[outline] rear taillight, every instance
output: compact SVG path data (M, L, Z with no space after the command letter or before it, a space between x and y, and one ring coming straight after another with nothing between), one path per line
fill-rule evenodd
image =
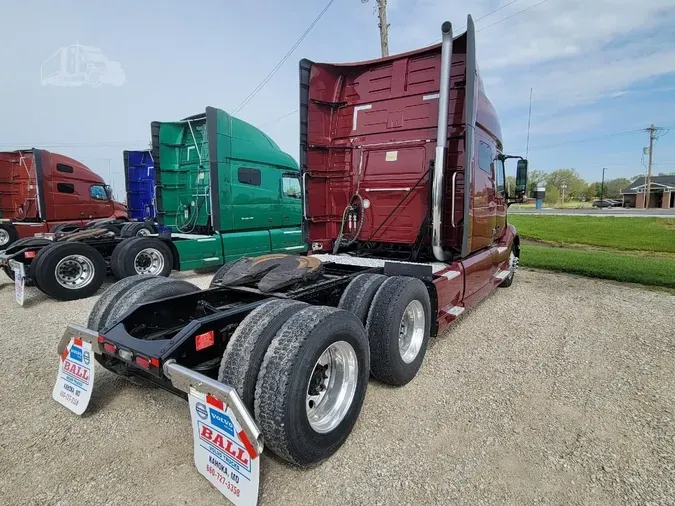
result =
M196 351L199 351L206 348L214 345L215 341L215 332L212 330L208 331L208 332L200 334L195 337L195 341Z
M160 359L152 357L153 358L147 358L139 355L135 355L132 351L123 348L119 348L115 345L105 341L104 336L98 336L98 342L103 345L103 349L108 353L115 355L116 354L121 358L129 362L135 361L140 366L145 369L150 369L150 367L159 368L160 366Z
M136 355L135 359L137 364L146 369L150 369L150 360L144 357Z

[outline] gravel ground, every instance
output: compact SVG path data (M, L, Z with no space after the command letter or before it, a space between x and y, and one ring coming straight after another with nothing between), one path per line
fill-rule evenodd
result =
M675 504L675 338L674 334L675 296L579 277L520 270L513 287L498 292L462 318L449 333L433 341L420 375L405 388L391 388L371 380L363 411L351 437L336 455L315 469L297 470L266 454L262 459L261 505L554 504ZM157 388L134 385L96 366L97 385L88 413L79 418L51 400L57 368L55 345L67 321L84 322L95 299L56 304L30 288L25 309L14 304L12 286L4 277L0 287L0 346L4 371L0 378L0 502L13 505L34 504L88 505L167 504L211 505L227 503L193 468L190 420L185 402ZM183 276L204 288L211 275Z

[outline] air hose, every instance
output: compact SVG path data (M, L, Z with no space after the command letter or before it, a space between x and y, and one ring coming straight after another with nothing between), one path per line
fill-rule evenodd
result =
M349 203L345 208L342 215L340 230L334 245L332 254L337 254L340 248L350 246L358 239L363 227L365 219L365 211L363 207L363 198L356 192L351 198ZM356 213L360 214L359 223L355 233L351 238L347 239L344 238L344 233L345 223L349 220L351 225L351 219L355 212ZM354 203L355 198L358 199L358 204ZM356 217L354 217L354 222L356 221Z

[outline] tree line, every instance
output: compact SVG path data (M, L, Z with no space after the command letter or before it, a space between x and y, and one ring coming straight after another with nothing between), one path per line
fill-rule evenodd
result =
M546 187L545 202L549 204L555 204L561 202L562 187L565 183L565 200L588 201L600 199L602 182L587 183L578 173L575 169L560 169L549 172L535 169L528 172L528 178L527 197L531 196L537 187ZM646 174L639 174L630 179L624 178L605 179L604 185L603 198L621 200L621 191L630 185L636 179ZM507 175L507 184L509 188L515 187L515 178ZM658 176L675 175L675 173L659 173Z

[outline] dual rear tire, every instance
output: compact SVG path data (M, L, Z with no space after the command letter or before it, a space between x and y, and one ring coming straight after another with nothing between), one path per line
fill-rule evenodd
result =
M374 274L360 274L350 283L344 292L338 306L352 312L359 317L365 326L369 340L371 359L371 372L374 377L388 384L399 386L405 385L413 379L421 367L428 344L432 316L430 300L427 288L422 281L416 278L398 276L390 277Z
M118 280L131 276L138 275L169 276L174 266L174 256L170 247L163 241L155 237L148 237L140 236L125 239L114 248L110 258L110 267L113 274Z
M234 387L262 430L266 446L283 459L298 466L309 466L328 458L338 450L348 437L359 415L365 395L369 374L370 354L365 330L362 323L353 313L332 307L314 306L301 302L286 300L272 300L255 309L241 322L229 341L221 363L218 380Z
M275 299L263 304L247 315L230 338L221 362L218 380L234 388L261 428L267 447L283 459L299 466L310 466L328 458L338 450L350 434L361 410L370 374L389 384L404 385L416 375L422 363L428 342L431 318L429 295L423 282L415 278L398 277L365 274L356 277L344 292L338 308L309 305L300 301Z

